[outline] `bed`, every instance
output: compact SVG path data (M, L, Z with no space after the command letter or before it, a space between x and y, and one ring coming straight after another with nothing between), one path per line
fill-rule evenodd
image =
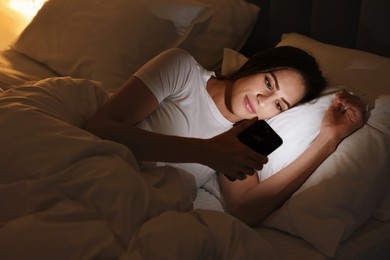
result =
M0 166L0 258L6 259L306 259L390 259L390 90L389 86L390 64L390 38L385 25L389 24L390 1L316 0L249 0L111 0L103 4L93 0L49 0L27 27L0 56ZM268 121L282 137L285 144L269 156L269 162L259 174L260 179L267 178L298 156L310 143L318 132L321 117L336 91L342 88L361 97L366 104L365 125L341 143L336 152L326 160L296 193L258 227L250 228L226 213L215 177L197 188L192 174L172 167L141 168L128 148L118 143L102 140L79 128L119 85L148 60L163 50L176 47L188 50L204 68L223 74L231 73L257 51L276 45L290 45L302 48L315 56L330 83L323 95L314 102L293 108Z

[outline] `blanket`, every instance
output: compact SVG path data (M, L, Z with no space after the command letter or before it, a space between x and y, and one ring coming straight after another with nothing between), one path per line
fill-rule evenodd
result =
M193 209L193 202L196 195L196 189L193 177L184 171L170 167L162 167L141 171L131 151L125 145L101 139L79 128L106 100L107 96L98 82L67 77L57 77L11 87L0 95L0 166L0 258L5 259L173 259L271 259L277 257L272 247L254 231L230 215L212 210Z

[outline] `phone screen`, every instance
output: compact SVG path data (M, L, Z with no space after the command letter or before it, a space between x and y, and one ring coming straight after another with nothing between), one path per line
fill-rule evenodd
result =
M239 140L247 145L257 152L267 156L275 150L282 145L283 141L281 137L272 129L266 121L262 120L259 120L253 124L238 135Z
M283 141L281 137L272 129L266 121L262 120L258 120L238 135L239 140L247 145L257 152L267 156L275 150L282 145ZM236 179L232 177L225 175L230 181L235 181Z

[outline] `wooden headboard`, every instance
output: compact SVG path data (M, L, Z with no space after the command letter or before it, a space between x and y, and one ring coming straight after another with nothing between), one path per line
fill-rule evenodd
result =
M245 55L250 55L259 50L273 46L280 41L281 34L285 33L294 32L302 34L323 42L344 47L358 49L381 55L382 56L390 57L390 0L246 0L262 7L258 19L253 31L242 51Z

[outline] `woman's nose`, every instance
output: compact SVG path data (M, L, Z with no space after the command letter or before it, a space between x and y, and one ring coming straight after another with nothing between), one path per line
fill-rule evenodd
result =
M258 106L261 107L266 107L267 97L261 94L258 94L257 97Z

